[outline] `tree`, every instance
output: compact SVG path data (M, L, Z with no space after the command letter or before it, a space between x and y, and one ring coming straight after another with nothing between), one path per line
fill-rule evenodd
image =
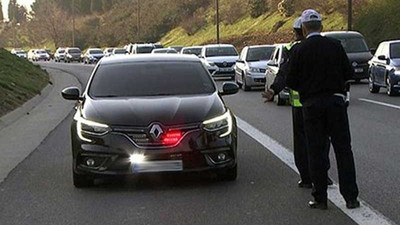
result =
M0 2L0 23L3 22L4 18L3 13L3 9L1 1Z
M256 18L260 16L265 13L268 9L267 3L266 0L251 0L249 1L250 13L251 17Z
M17 9L17 5L16 0L10 0L9 3L8 9L8 13L9 21L14 21L15 19L15 17Z
M64 11L54 2L50 2L38 5L35 9L34 16L32 19L33 27L35 27L36 33L39 33L43 35L43 39L50 37L56 47L59 47L64 40L69 27L65 21L66 15Z
M99 12L103 9L102 6L102 0L91 0L90 11L92 13Z

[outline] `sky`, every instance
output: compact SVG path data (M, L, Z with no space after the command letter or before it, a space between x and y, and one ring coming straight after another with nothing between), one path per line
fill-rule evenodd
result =
M7 18L8 20L8 8L9 0L0 0L2 4L3 8L3 14L6 20ZM30 5L36 0L17 0L17 3L24 6L28 9L29 12L30 10Z

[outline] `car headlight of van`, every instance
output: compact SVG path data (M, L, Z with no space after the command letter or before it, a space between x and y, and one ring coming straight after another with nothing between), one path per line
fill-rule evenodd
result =
M85 119L81 116L79 111L77 111L74 117L74 121L75 119L77 123L77 133L79 138L84 141L91 142L93 141L84 136L85 134L93 136L102 136L106 134L111 131L110 127L108 125L100 123Z
M397 68L394 72L394 73L396 76L400 76L400 68Z
M232 126L233 126L232 122L232 118L231 114L229 110L227 110L223 115L207 120L203 122L203 127L205 131L212 132L223 131L220 135L219 133L219 137L224 137L228 135L232 132Z

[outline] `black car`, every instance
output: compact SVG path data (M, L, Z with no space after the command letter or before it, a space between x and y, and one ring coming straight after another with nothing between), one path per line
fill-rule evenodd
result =
M223 84L222 91L219 90L199 58L193 56L167 55L132 55L108 57L100 60L90 78L86 89L81 96L77 87L63 89L62 94L65 99L77 101L77 109L71 128L73 160L73 179L75 187L83 187L92 185L95 178L105 176L138 174L143 173L203 171L212 170L223 180L235 180L237 175L237 160L236 156L237 140L237 127L234 115L225 105L221 96L237 93L238 85L228 82Z
M362 34L352 31L334 31L322 33L322 35L339 40L344 48L346 52L350 62L354 69L354 75L353 79L358 82L362 79L368 79L369 75L368 72L369 66L368 62L373 56Z

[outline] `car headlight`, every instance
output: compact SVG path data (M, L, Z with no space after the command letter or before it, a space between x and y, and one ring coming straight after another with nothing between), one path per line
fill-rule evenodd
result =
M220 138L224 137L228 135L232 132L232 118L231 114L229 110L227 110L224 114L203 122L203 126L206 131L211 132L224 131L223 133L219 135Z
M91 142L93 141L83 136L86 134L93 136L102 136L106 134L111 130L109 126L108 125L92 121L85 119L81 116L79 111L77 111L74 117L74 118L77 122L77 133L79 138L84 141Z
M394 72L394 73L396 76L400 76L400 68L396 68Z
M210 62L206 61L206 65L212 67L216 66L215 65L215 63L214 62Z

